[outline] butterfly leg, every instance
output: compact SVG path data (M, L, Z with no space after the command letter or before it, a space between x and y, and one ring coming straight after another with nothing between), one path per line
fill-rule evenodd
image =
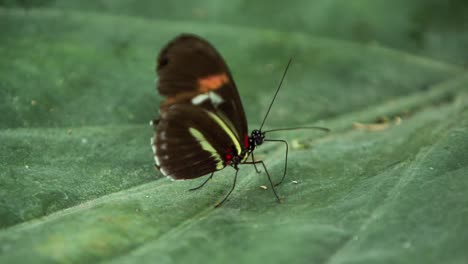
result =
M281 179L278 183L275 184L275 186L277 186L281 184L285 178L287 170L288 154L288 143L284 140L266 139L263 141L276 142L284 143L286 147L285 156L285 162L284 171L283 175Z
M223 198L223 200L216 204L215 207L216 208L223 204L227 199L230 195L234 189L236 184L238 172L239 170L236 166L236 172L234 178L233 184L230 190L227 195Z
M263 161L256 161L254 162L244 162L241 164L261 164L263 167L266 173L267 177L269 181L273 192L278 202L280 203L282 202L278 195L277 194L275 188L275 186L272 181L269 173Z
M255 162L254 154L255 153L251 152L252 157L252 161L257 174L261 173L262 172L258 170L256 165Z
M189 191L193 191L197 190L201 188L210 180L211 180L214 174L214 171L202 184L196 187L189 189Z

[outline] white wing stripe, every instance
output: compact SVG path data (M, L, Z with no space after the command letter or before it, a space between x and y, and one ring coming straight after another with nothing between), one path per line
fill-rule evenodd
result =
M223 161L220 156L210 143L209 143L200 131L194 128L189 128L189 130L192 136L197 139L197 140L200 144L203 150L204 150L210 153L211 155L215 160L217 164L216 165L216 169L220 169L224 168L224 164Z
M221 119L215 114L211 112L207 111L206 111L213 120L221 126L222 130L226 132L231 139L236 149L238 154L242 153L242 149L239 141L236 136L233 132L222 119Z

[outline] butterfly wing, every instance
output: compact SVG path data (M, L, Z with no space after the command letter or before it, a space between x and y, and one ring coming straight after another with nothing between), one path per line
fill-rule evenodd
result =
M227 123L235 132L241 142L247 134L247 122L240 98L233 79L229 70L222 57L211 44L197 36L189 34L182 34L167 44L162 50L157 59L158 89L159 93L167 98L161 105L162 109L174 104L186 103L199 106L210 111L216 111Z
M247 136L247 124L241 101L234 82L227 66L218 52L206 41L194 35L183 34L168 43L163 49L157 58L158 90L160 94L167 97L161 104L160 109L161 115L156 126L156 133L152 140L156 165L162 173L175 179L190 179L199 177L223 168L228 164L231 157L242 154L244 147L242 143Z
M160 118L157 124L157 131L155 135L152 139L152 142L156 165L164 175L169 176L175 179L193 179L224 168L227 164L228 158L228 149L241 149L240 143L237 139L233 131L214 113L199 107L188 104L174 104L162 110Z

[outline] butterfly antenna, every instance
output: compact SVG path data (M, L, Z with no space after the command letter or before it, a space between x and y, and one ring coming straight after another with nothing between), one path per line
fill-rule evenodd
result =
M280 82L278 87L271 102L264 118L259 129L261 131L262 128L267 118L273 104L279 91L281 87L287 72L290 65L292 61L292 58L290 58L288 63L286 67Z
M316 130L320 130L325 132L329 132L332 131L328 128L315 126L309 126L307 127L299 127L283 128L268 130L262 132L266 132L264 133L269 132L284 131L291 130L300 130L307 129Z

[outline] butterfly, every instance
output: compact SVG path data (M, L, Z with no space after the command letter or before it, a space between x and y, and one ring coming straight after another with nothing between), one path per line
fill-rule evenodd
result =
M232 187L216 207L224 203L235 188L240 165L249 164L254 165L257 172L257 165L262 165L277 201L281 201L275 189L284 179L286 175L288 146L287 142L283 140L265 138L266 132L261 129L271 108L273 100L263 121L261 127L248 133L247 121L242 103L234 81L228 67L219 52L207 41L198 36L191 34L181 34L171 41L162 49L157 59L156 71L158 76L157 91L166 98L160 105L160 115L158 119L151 121L155 129L155 134L151 139L151 143L154 154L155 166L162 174L175 180L195 179L205 175L210 175L201 185L189 190L195 190L201 188L212 178L214 173L227 167L235 168L235 174ZM267 141L284 143L286 147L286 159L284 173L280 182L274 184L263 161L254 159L254 149ZM284 73L283 77L274 97L276 96L289 66L290 61Z

